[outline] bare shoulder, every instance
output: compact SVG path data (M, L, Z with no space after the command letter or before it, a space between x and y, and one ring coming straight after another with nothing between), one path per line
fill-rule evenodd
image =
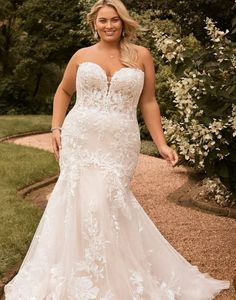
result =
M139 45L133 44L132 45L134 48L135 49L138 51L139 56L141 59L144 58L152 57L150 50L147 48Z
M150 50L147 48L143 46L139 45L133 44L133 47L136 48L137 52L138 51L141 56L150 55L151 55Z
M77 65L83 61L89 53L93 50L94 46L93 44L92 46L84 47L79 49L73 54L72 58L75 62Z
M140 65L144 68L145 68L145 65L149 62L150 64L153 60L152 55L149 49L143 46L138 45L134 44L133 45L134 49L136 49L138 53L139 61Z

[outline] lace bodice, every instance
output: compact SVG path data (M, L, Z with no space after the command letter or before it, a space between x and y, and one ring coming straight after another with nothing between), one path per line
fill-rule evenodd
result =
M77 72L76 83L77 98L75 107L83 107L92 108L105 111L124 114L132 118L136 118L136 110L143 86L144 80L144 72L140 69L124 67L115 72L109 81L104 69L98 64L91 62L84 62L79 64Z

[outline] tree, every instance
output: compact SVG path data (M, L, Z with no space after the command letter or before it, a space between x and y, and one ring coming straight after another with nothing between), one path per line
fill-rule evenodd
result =
M204 22L207 16L215 20L220 28L223 30L230 29L231 39L235 41L236 39L236 28L235 30L236 22L235 13L236 9L236 5L234 0L198 0L194 1L190 0L183 0L179 1L173 0L157 0L143 1L125 0L125 2L129 8L137 10L140 14L140 10L145 10L149 9L156 10L161 10L161 19L171 19L181 25L182 29L182 34L185 35L192 33L198 38L196 39L206 42L205 37Z
M88 32L89 29L85 22L85 7L86 3L75 0L68 2L61 0L55 2L51 0L27 0L29 1L19 2L15 6L10 3L4 6L5 10L4 16L9 15L14 17L14 23L9 21L11 25L12 31L16 32L14 42L9 42L7 47L1 47L4 53L2 70L4 70L3 78L0 84L0 99L7 101L8 109L12 108L14 112L21 111L24 106L24 113L39 113L48 109L51 105L50 100L61 77L61 73L65 64L74 52L81 47L86 46L91 42L91 36ZM12 53L12 59L7 59L7 53ZM8 67L8 73L6 70L9 65L8 61L12 62L11 68Z
M204 26L206 17L212 18L222 30L229 30L233 31L232 24L233 18L235 15L235 1L233 0L223 1L225 0L199 0L195 1L187 0L176 1L172 0L168 0L162 2L166 3L166 9L170 9L175 13L177 17L177 21L182 27L184 35L188 34L192 32L200 41L205 41L205 31ZM233 40L233 32L231 38Z
M18 38L18 25L17 12L19 7L24 2L21 0L16 1L12 0L3 1L5 0L0 0L0 5L1 9L0 14L0 66L0 74L3 76L12 73L12 69L14 68L15 58L17 54L12 50Z

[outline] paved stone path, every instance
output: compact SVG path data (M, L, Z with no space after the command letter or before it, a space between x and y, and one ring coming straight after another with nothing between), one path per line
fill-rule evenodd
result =
M236 257L235 253L236 245L236 224L235 220L225 217L216 216L193 208L180 206L173 202L167 200L168 195L176 190L187 182L187 172L185 168L181 167L172 168L164 160L140 154L139 162L132 182L132 189L136 197L149 216L164 236L175 248L179 252L193 265L197 265L202 272L208 273L215 278L231 280L231 289L224 291L215 299L219 300L231 300L236 299L236 294L232 282L236 275ZM40 148L52 151L50 134L42 134L14 139L14 143Z

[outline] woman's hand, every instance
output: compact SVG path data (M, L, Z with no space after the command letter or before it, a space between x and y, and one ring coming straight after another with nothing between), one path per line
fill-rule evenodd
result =
M60 129L56 129L52 131L52 145L55 159L58 161L59 159L61 147L61 133Z
M175 150L172 149L172 148L165 144L165 145L159 147L158 150L161 156L170 164L174 167L177 164L178 160L178 156Z

